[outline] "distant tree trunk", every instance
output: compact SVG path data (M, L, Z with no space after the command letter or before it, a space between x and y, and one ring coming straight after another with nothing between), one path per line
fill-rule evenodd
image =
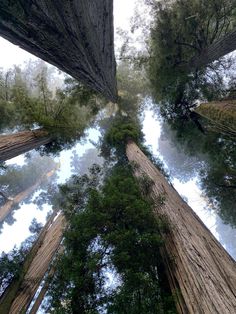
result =
M195 110L196 113L205 118L212 124L210 128L215 131L223 133L227 135L235 137L236 135L236 100L224 100L222 101L214 101L207 103L200 104Z
M38 1L6 0L0 1L0 35L8 40L48 62L56 66L95 90L101 93L110 100L116 101L117 97L116 78L116 65L114 53L113 4L113 0L72 0L68 1L62 0L42 0Z
M41 232L38 238L26 258L22 267L22 272L19 278L16 278L8 287L0 299L0 314L17 314L26 312L45 274L48 270L53 259L54 258L62 239L64 225L65 221L64 217L61 213L55 218L56 213L54 213Z
M0 223L4 221L5 218L9 215L12 210L14 206L20 203L34 192L41 184L45 179L50 177L55 171L56 170L52 170L47 173L42 175L37 181L37 182L23 191L19 193L14 197L12 199L8 199L8 200L4 205L0 207Z
M50 143L52 140L47 131L46 131L42 129L36 129L38 130L26 131L20 132L8 135L0 135L0 162L10 159L19 155L46 144Z
M204 67L214 61L219 59L229 53L235 50L236 50L236 27L234 30L224 36L213 43L209 46L204 49L201 53L190 60L189 65L190 68L193 69Z
M136 177L140 177L145 174L152 180L153 184L150 188L150 195L154 202L154 211L157 216L168 222L169 229L164 235L164 246L162 250L162 254L166 268L167 274L172 292L176 299L177 309L179 313L190 314L210 313L219 314L229 314L236 313L236 264L199 218L168 182L160 172L149 160L133 141L129 141L126 147L126 152L128 159L136 164L134 172Z

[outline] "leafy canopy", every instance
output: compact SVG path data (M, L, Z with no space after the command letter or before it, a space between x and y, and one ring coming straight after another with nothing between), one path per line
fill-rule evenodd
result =
M164 298L165 292L161 290L160 284L162 275L160 271L161 265L159 250L163 242L160 232L163 224L153 216L150 202L141 195L138 184L133 177L131 168L127 166L113 168L112 175L105 178L104 184L100 184L103 176L98 167L93 168L89 176L73 177L68 184L61 187L62 198L59 203L69 222L64 241L65 253L61 257L49 294L51 303L46 306L51 313L100 313L105 310L109 313L167 313L174 313L171 308L168 297ZM108 276L116 278L114 285L110 287ZM164 310L166 300L168 307Z

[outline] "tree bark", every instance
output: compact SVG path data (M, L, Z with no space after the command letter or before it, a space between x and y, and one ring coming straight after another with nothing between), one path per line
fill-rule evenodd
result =
M55 213L50 219L43 229L38 239L27 256L22 269L22 273L20 277L11 283L0 299L0 314L14 314L25 313L29 306L45 274L48 270L62 240L63 230L65 221L64 216L60 213L55 219Z
M219 39L206 48L198 55L191 59L188 65L190 69L198 69L202 67L206 66L214 61L219 59L229 53L235 50L236 50L236 27L234 30L227 34L223 37Z
M45 179L50 177L55 171L56 170L52 170L40 177L38 181L34 184L23 191L17 194L13 199L9 200L1 207L0 208L0 223L4 221L5 218L9 215L12 210L14 206L20 203L34 192L41 184Z
M218 132L224 133L224 134L235 137L236 135L236 101L234 100L226 100L222 101L214 101L207 103L200 104L195 110L196 113L205 118L209 121L212 125L211 129L215 130Z
M36 129L38 130L26 131L20 132L8 135L0 135L0 162L2 162L15 157L19 155L46 144L50 143L52 140L47 131L40 129Z
M160 172L149 160L133 141L129 141L126 147L126 153L130 162L134 162L137 166L134 167L134 173L136 177L140 177L145 174L151 179L153 183L150 189L150 195L154 202L154 211L156 215L162 219L167 220L169 229L164 235L164 246L162 250L162 254L166 267L168 277L172 292L176 299L177 309L179 313L190 314L206 313L223 314L229 314L236 313L236 264L199 218L168 182Z
M113 17L113 0L73 0L69 1L59 0L39 0L25 1L17 0L13 1L9 0L0 0L0 35L10 41L24 49L61 69L93 89L99 92L112 101L116 101L117 97L116 78L116 66L114 52Z
M43 285L36 299L35 300L33 305L30 311L29 310L29 314L37 314L39 308L47 292L50 285L52 279L54 275L56 270L55 265L55 261L57 261L57 258L56 258L48 273ZM58 250L58 255L60 255L63 251L63 249L61 245Z

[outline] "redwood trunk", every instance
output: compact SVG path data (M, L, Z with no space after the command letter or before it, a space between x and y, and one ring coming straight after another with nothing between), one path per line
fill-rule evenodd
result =
M12 200L8 200L1 208L0 206L0 223L4 221L5 218L9 215L12 210L14 206L20 203L29 196L38 188L45 178L49 178L54 172L56 170L52 170L42 176L36 183L25 190L17 194Z
M8 135L0 135L0 162L10 159L19 155L46 144L50 143L52 139L50 137L47 131L40 129L39 130L27 131L20 132Z
M190 61L189 66L191 69L200 68L205 66L216 60L217 60L229 53L235 50L236 50L236 27L234 30L227 34L223 37L219 39L203 50L200 54L200 55L196 56Z
M179 313L190 314L206 313L213 314L231 314L236 313L236 265L234 261L215 238L189 206L184 202L175 189L171 186L160 172L149 160L133 141L129 141L126 148L126 153L129 160L135 162L135 176L139 177L145 174L153 181L150 195L154 201L154 212L160 217L168 221L170 230L164 235L165 239L164 246L162 252L170 284L172 291L176 298L177 309Z
M35 301L29 313L30 314L37 314L39 308L48 290L50 283L51 279L53 276L55 272L55 268L53 266L49 273L46 279L40 292L35 300Z
M114 53L113 18L113 0L72 0L68 1L62 0L34 0L30 1L14 0L0 0L0 35L10 41L31 53L56 66L87 85L96 91L100 92L110 100L115 101L117 97L116 80L116 66Z
M12 283L7 289L0 300L0 314L14 314L25 313L29 306L45 274L48 270L61 242L65 220L63 215L59 214L57 218L52 223L53 216L44 228L35 244L25 260L22 271L22 274L20 278Z
M209 103L204 103L197 107L194 111L211 122L213 128L210 129L212 129L230 136L236 137L236 101L234 100L225 100L223 101L213 101Z

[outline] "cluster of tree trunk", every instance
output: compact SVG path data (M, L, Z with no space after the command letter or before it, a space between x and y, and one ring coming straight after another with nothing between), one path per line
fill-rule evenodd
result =
M63 0L40 0L26 1L16 0L13 2L10 0L2 0L0 3L0 35L10 41L31 53L52 64L79 80L91 88L101 93L107 98L115 102L117 97L116 78L116 66L114 54L113 25L113 1L109 0L92 0L94 1L80 0L65 1Z
M26 312L45 275L49 270L49 275L53 271L50 268L58 250L61 242L65 225L65 219L63 215L54 212L42 230L33 246L25 259L20 276L14 280L12 282L0 298L0 314L17 314Z
M206 313L231 314L236 312L236 263L228 254L190 207L182 199L173 187L171 186L160 172L150 161L133 141L129 141L126 147L126 153L129 161L136 164L134 172L136 177L141 177L145 174L153 183L150 188L150 196L154 202L154 213L168 223L168 229L164 235L164 247L162 250L162 254L172 292L176 299L177 309L179 313L190 314Z
M154 213L168 225L163 236L165 241L161 252L172 292L175 298L178 312L186 314L209 313L230 314L235 313L236 305L236 264L224 249L189 206L182 199L176 191L133 141L129 141L126 147L126 153L129 160L137 165L134 169L134 173L137 178L147 175L151 181L149 192L154 204ZM38 239L32 248L25 261L23 267L22 276L11 284L0 300L0 313L20 313L27 310L46 272L49 271L49 277L53 276L54 270L50 265L62 239L62 231L66 221L61 213L55 218L56 212L43 229ZM44 297L51 279L45 281L44 285L34 303L31 313L36 313Z
M117 97L113 35L113 1L107 0L97 0L91 1L85 0L59 1L47 0L19 1L2 0L0 4L0 35L26 50L55 65L75 78L80 80L93 89L100 92L113 102ZM162 254L172 292L176 299L178 313L189 314L208 313L231 314L236 312L236 264L199 218L168 182L156 167L151 163L134 142L129 141L126 147L127 158L138 165L135 169L135 177L147 175L153 183L150 190L150 195L154 202L154 210L156 214L168 223L168 230L163 235L165 240ZM0 314L13 313L18 314L26 311L46 273L49 269L61 242L65 220L62 214L54 214L43 229L24 262L21 276L13 281L0 299ZM0 136L0 161L6 160L44 144L50 143L51 139L47 132L43 130L35 130ZM189 68L200 68L236 49L236 29L215 42L190 61ZM43 298L48 286L47 280L39 295L32 313L36 311ZM36 183L28 192L24 191L18 198L18 202L38 184Z

